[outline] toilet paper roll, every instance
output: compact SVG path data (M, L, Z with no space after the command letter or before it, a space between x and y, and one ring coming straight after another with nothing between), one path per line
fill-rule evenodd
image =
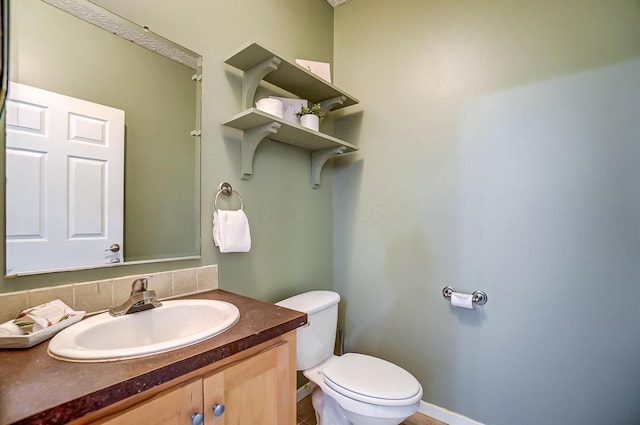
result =
M278 117L283 119L283 104L281 100L270 98L264 98L259 100L256 104L256 108L262 111Z
M20 327L16 325L13 322L9 321L11 322L6 322L2 324L0 324L0 336L11 336L22 335L23 333Z
M454 292L451 295L451 305L456 307L460 307L470 309L474 309L473 300L473 295Z

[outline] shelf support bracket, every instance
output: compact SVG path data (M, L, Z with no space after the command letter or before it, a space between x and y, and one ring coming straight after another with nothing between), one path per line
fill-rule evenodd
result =
M241 171L242 173L241 180L247 180L251 178L253 171L253 159L258 145L267 137L272 134L276 134L282 125L282 124L274 121L244 131L241 144Z
M320 103L323 111L327 112L331 110L337 106L342 105L346 101L347 97L342 95L329 99L325 100L321 102Z
M253 107L254 98L259 84L267 74L276 70L277 70L282 60L275 56L274 56L244 72L242 79L242 103L245 109Z
M320 179L321 171L325 163L331 158L344 153L347 148L343 146L331 148L321 150L313 151L311 155L311 184L313 189L319 188L320 183Z

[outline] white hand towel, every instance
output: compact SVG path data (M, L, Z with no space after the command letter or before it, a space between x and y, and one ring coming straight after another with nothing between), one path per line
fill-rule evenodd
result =
M473 295L454 292L451 295L451 305L464 308L470 309L474 309L473 300Z
M220 239L219 232L219 223L218 214L217 210L214 210L213 217L213 238L214 244L217 248L220 245L219 240Z
M243 210L215 210L213 218L213 237L215 245L219 247L221 253L238 252L248 252L251 248L250 230L248 220Z
M21 335L24 333L23 332L20 327L15 324L11 321L4 323L0 325L0 337L9 336Z

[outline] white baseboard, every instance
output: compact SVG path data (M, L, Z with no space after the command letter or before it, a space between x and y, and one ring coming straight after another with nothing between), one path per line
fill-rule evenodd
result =
M297 389L296 394L296 403L300 402L303 399L311 394L316 387L316 384L310 381L303 386Z
M431 403L421 401L418 411L420 413L450 425L483 425L483 424L457 413ZM317 385L312 382L308 382L303 386L297 389L296 394L296 403L300 402L303 399L311 394Z
M443 422L449 425L483 425L483 424L457 413L428 402L422 401L421 400L418 412Z

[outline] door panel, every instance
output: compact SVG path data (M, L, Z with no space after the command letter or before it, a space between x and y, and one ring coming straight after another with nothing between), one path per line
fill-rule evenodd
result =
M292 372L289 368L289 350L288 343L283 343L243 361L234 364L204 379L204 400L205 422L210 425L279 425L294 424L295 415L290 415L291 408L295 403L294 391L289 388L290 379ZM224 413L219 416L214 415L212 407L217 404L224 404Z
M108 164L104 161L95 160L83 158L69 157L68 162L69 229L68 238L72 240L87 237L106 237L106 220L104 208L107 202L105 190L107 186L106 175Z
M25 239L44 239L44 218L46 210L46 203L44 197L45 162L46 152L28 151L13 149L6 149L6 175L22 181L24 185L7 185L6 197L12 201L11 213L6 215L6 236L10 239L21 237Z
M202 412L202 380L198 379L177 388L161 393L149 400L108 418L95 422L95 425L133 425L137 424L152 425L187 425L192 423L191 418L192 414Z

